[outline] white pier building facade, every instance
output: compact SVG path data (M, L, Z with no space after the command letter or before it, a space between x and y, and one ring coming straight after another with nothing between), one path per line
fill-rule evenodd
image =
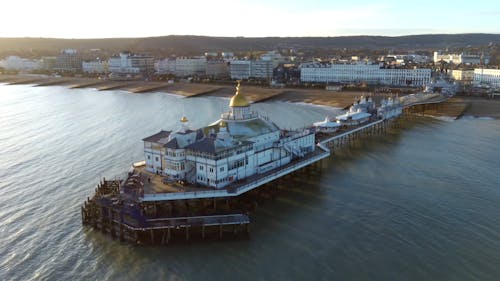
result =
M303 157L315 151L315 134L311 130L295 131L291 132L282 130L270 120L251 110L250 104L244 96L238 83L235 94L230 101L230 111L222 114L220 119L205 127L195 130L189 129L187 117L182 117L180 128L175 131L162 131L144 139L144 152L147 171L164 176L165 180L180 181L218 189L226 187L232 183L255 175L262 174L290 163L293 159Z

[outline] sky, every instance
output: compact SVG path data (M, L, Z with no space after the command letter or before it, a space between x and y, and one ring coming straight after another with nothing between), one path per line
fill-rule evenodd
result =
M372 35L394 36L420 34L453 33L500 33L500 3L493 0L456 1L442 0L418 0L412 1L398 0L374 1L362 0L348 0L344 1L328 0L183 0L176 1L164 0L70 0L1 0L0 5L0 37L99 38L140 37L175 35L188 35L261 37Z

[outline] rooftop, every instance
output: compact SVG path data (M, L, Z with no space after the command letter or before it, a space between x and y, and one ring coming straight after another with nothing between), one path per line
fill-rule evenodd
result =
M168 138L170 135L171 131L167 131L161 130L160 132L150 136L143 139L143 141L149 142L162 143L166 144L168 142ZM164 139L167 141L160 141Z

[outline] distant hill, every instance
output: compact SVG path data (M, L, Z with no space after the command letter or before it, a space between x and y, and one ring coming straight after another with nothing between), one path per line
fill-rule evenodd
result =
M261 38L233 37L181 36L175 35L158 37L136 38L86 39L23 38L0 38L0 55L33 53L33 56L55 54L62 48L74 48L86 53L91 49L100 49L106 54L116 53L120 50L130 50L134 52L144 52L159 56L168 54L187 55L196 55L206 51L232 51L236 52L249 51L271 50L279 48L293 48L301 50L334 49L367 49L422 50L427 49L462 48L488 45L489 43L500 44L500 34L434 34L430 35L418 35L391 37L379 36L353 36L331 37L265 37Z

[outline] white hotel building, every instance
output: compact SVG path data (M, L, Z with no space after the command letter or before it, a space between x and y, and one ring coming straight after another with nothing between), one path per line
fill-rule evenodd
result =
M441 51L438 51L433 53L433 59L434 63L438 63L441 61L458 65L459 64L480 64L481 62L481 56L477 55L467 54L462 53L458 54L449 53L445 53ZM489 58L486 58L485 65L489 62Z
M171 180L181 180L219 189L225 187L234 182L251 176L265 173L288 164L294 159L304 157L315 151L315 134L309 130L292 132L280 130L272 121L251 111L250 104L242 94L238 85L236 93L230 100L230 111L222 114L221 118L208 126L195 130L189 129L187 118L182 117L180 129L173 131L163 131L143 139L146 170L150 172L159 174Z
M108 61L108 68L111 73L112 77L121 78L129 78L133 76L142 75L146 74L154 70L154 57L146 55L141 55L133 54L129 52L121 52L118 56L110 57Z
M301 82L322 83L350 83L363 82L369 84L376 84L400 86L408 86L419 87L430 83L431 79L431 69L413 68L385 68L378 64L337 64L312 62L300 65L301 77Z
M500 88L500 69L474 69L474 78L473 83L476 84L486 84L492 87L496 88Z
M197 56L193 57L177 57L175 63L175 69L174 74L179 77L184 77L193 75L197 75L202 76L206 74L207 64L207 60L205 56Z
M31 71L35 70L40 69L42 68L40 60L35 60L23 58L16 56L8 56L8 57L2 60L0 60L0 67L2 67L8 70L25 71Z

